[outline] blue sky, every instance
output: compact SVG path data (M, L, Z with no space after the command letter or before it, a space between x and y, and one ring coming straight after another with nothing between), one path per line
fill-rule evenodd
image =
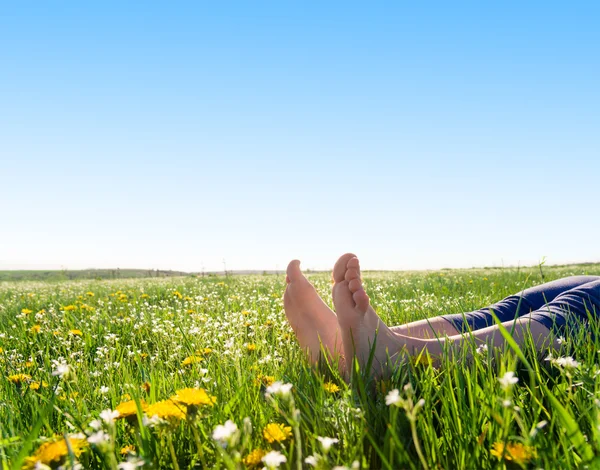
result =
M404 269L535 264L545 256L549 263L600 261L598 202L600 198L600 33L597 27L600 8L593 3L491 2L384 2L376 5L354 2L234 2L230 3L66 2L3 5L0 17L0 184L0 268L47 268L128 267L197 270L237 269L283 269L289 259L299 257L307 268L326 269L345 251L355 251L370 269Z

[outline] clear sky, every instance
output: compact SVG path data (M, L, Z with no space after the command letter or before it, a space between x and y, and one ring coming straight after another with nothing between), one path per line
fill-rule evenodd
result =
M367 269L402 269L535 264L545 256L549 263L600 260L600 9L595 2L120 2L4 2L0 15L0 268L126 267L195 270L242 269L283 269L290 258L299 257L306 268L327 269L344 251L356 251Z

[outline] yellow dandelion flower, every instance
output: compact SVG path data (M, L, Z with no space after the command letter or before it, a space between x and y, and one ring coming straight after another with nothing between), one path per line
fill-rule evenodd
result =
M248 467L249 467L261 464L262 458L266 455L266 451L262 449L255 449L250 452L247 456L243 458L243 463Z
M119 301L123 302L127 302L128 300L128 298L126 294L121 294L118 298Z
M44 381L39 382L35 381L30 383L29 388L32 390L38 390L41 388L46 388L48 387L48 383Z
M134 445L129 445L122 447L120 450L120 454L123 455L135 454L136 453L136 449Z
M28 383L32 380L31 375L19 373L21 374L8 375L8 380L12 383L16 385L20 385L24 383Z
M194 356L190 356L185 358L182 362L182 366L188 366L199 363L203 361L203 357L195 355Z
M74 305L67 305L62 308L63 311L72 311L76 310L77 307Z
M181 299L182 299L183 296L182 295L179 291L174 291L173 294L173 296L178 298Z
M268 327L273 326L273 322L271 320L267 320L264 324L264 326Z
M82 331L78 329L72 329L68 331L70 332L69 333L74 336L82 336Z
M146 359L149 355L146 353L142 353L138 356L142 359Z
M0 354L3 353L3 348L0 347Z
M27 315L31 314L32 312L33 314L33 311L29 309L23 308L25 309L22 309L21 313Z
M256 350L256 345L252 343L246 345L246 348L248 352L252 352Z
M190 315L195 313L196 312L192 309L188 309L187 311L188 315L189 313Z
M242 313L241 311L242 315L246 316L250 315L250 312L246 310L242 311ZM259 450L261 449L256 449Z
M116 408L119 413L118 419L122 419L137 416L137 405L134 399L120 403ZM147 409L148 405L142 400L140 403L141 410L144 411Z
M207 347L203 349L199 352L202 354L207 355L213 352L214 351L210 348Z
M254 381L254 383L258 386L262 385L267 386L268 386L272 385L275 381L275 377L261 374L259 374Z
M198 388L187 388L176 391L176 395L171 398L175 401L188 406L213 406L214 403L216 403L216 397L208 395L204 389Z
M266 441L270 443L277 442L282 442L288 439L292 435L290 426L285 426L281 424L277 423L269 423L263 430L263 436Z
M141 295L141 298L144 299L149 298L149 295L144 293L144 294Z
M75 457L79 457L83 452L87 446L87 441L84 439L69 438L69 444L67 447L67 443L64 438L57 441L43 443L34 454L26 459L23 469L32 469L37 468L39 463L55 468L59 464L69 455L69 447L75 456Z
M39 315L44 315L46 313L45 309L42 309L36 313Z
M537 457L537 453L535 448L517 442L513 443L506 443L498 441L494 443L490 452L491 454L499 459L503 458L508 461L513 461L518 464L524 464Z
M336 393L340 391L340 387L336 384L331 382L327 382L323 384L323 386L324 390L332 394Z
M153 404L149 406L145 411L147 415L151 417L156 416L162 419L168 420L185 419L186 414L182 405L178 404L171 400L164 400Z
M40 332L41 330L41 325L37 324L31 327L29 331L34 334L36 334Z
M94 297L95 295L93 292L89 291L85 294L90 297Z
M185 301L191 301L194 299L190 298L192 297L186 296L184 298Z

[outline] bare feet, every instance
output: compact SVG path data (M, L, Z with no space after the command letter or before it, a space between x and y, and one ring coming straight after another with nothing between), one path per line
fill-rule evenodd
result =
M330 355L329 360L339 361L340 372L345 364L343 357L343 344L336 315L322 300L311 283L305 278L300 269L300 261L294 260L288 264L286 280L288 284L284 296L284 309L289 322L297 336L300 346L306 351L311 362L316 364L321 354L321 346Z
M374 343L375 346L371 372L377 376L381 376L386 371L388 358L396 355L403 346L403 342L383 323L369 303L369 298L364 289L360 275L360 267L358 257L348 252L337 261L333 271L333 299L342 336L346 360L346 371L352 371L353 351L362 369L367 366Z

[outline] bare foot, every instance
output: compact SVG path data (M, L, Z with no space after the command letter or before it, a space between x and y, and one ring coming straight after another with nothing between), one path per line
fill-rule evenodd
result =
M293 260L288 264L286 281L288 285L284 294L284 307L287 318L297 337L300 345L307 353L310 361L314 363L318 362L321 352L321 346L330 356L326 359L338 361L342 371L344 365L343 354L343 344L336 315L323 301L313 286L302 273L299 267L301 261Z
M346 371L352 371L353 351L362 369L367 366L374 343L375 347L371 372L378 376L382 375L386 370L389 357L396 354L403 346L403 342L383 323L369 303L369 298L364 289L360 275L360 267L358 257L348 252L337 261L333 271L333 299L341 332L346 359Z

